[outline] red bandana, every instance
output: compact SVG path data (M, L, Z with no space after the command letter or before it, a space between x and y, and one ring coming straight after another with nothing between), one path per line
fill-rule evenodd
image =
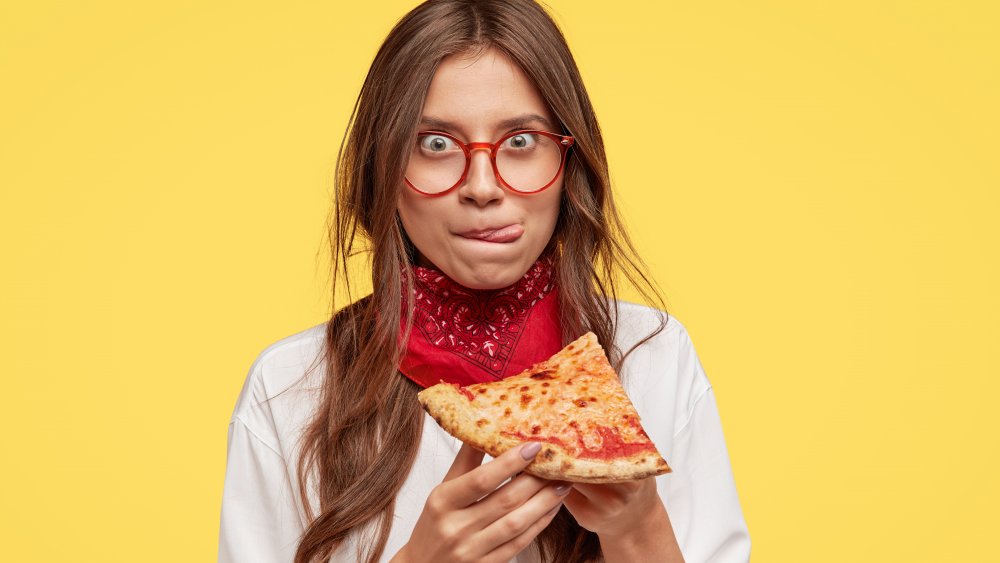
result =
M414 323L399 369L407 377L425 388L443 381L463 385L499 380L522 371L537 362L547 359L562 348L558 309L558 298L552 257L545 256L535 262L518 282L506 288L495 290L472 290L457 283L437 269L414 266ZM400 322L400 339L405 331L406 299L403 295L404 312Z

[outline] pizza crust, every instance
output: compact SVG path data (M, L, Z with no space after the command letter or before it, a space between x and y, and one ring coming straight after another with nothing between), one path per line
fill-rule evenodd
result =
M495 457L524 442L535 440L542 442L543 448L525 471L546 479L592 483L606 483L640 479L669 472L670 468L642 429L637 414L592 332L588 333L547 360L534 365L520 374L500 381L462 387L444 383L423 390L418 395L421 404L442 428L455 437ZM591 446L603 447L603 440L611 440L639 451L595 458ZM571 444L570 436L576 439L577 444Z

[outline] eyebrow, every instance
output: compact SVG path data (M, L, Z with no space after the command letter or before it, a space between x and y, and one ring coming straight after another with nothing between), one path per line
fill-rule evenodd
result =
M521 127L533 121L543 124L543 126L551 129L553 126L549 120L539 114L531 113L527 113L497 122L496 127L502 129ZM422 124L441 129L452 130L461 129L457 124L431 116L422 116L420 122Z

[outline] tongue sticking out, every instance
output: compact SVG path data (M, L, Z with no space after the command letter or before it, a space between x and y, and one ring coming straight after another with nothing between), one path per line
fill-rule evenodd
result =
M465 237L484 241L501 243L506 242L510 242L517 239L522 235L524 230L522 226L514 224L495 231L471 235Z

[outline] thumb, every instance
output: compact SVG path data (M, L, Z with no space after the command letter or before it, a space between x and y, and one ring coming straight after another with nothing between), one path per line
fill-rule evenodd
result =
M481 465L484 458L484 452L478 450L464 442L444 479L445 482L462 475Z

